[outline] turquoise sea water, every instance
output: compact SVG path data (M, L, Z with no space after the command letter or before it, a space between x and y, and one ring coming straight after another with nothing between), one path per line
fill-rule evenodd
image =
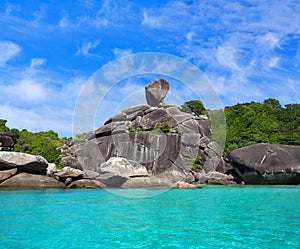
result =
M116 190L118 195L114 194L105 190L56 190L34 191L0 191L0 248L131 248L257 248L300 248L300 186L263 186L227 187L208 186L201 189L173 189L160 194L159 190ZM128 198L122 197L128 195L139 197L143 192L154 196L147 198Z

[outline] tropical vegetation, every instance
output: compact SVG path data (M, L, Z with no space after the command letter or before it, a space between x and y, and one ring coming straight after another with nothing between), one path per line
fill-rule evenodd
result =
M33 133L25 129L21 130L15 129L11 129L6 126L7 120L0 119L0 132L7 132L11 134L14 141L15 145L14 151L18 152L22 152L35 155L40 155L44 157L47 161L51 163L56 163L59 167L60 163L60 152L59 147L69 143L71 140L71 138L59 138L58 134L52 130Z

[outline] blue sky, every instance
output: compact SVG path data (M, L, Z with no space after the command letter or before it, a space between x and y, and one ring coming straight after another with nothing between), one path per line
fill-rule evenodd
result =
M39 1L27 0L19 1L2 0L0 7L0 118L8 119L8 127L36 131L53 129L63 136L71 136L73 112L79 95L87 80L101 67L120 57L136 53L149 52L165 53L177 56L192 63L200 69L210 81L224 106L250 101L261 101L270 97L278 99L283 104L300 102L300 1L295 0L251 1L244 0L238 1L215 0L211 1L97 1L90 0L74 1ZM97 116L96 124L99 125L119 108L119 101L127 94L142 91L146 82L141 81L152 79L148 76L137 80L131 79L113 88L105 102L105 107ZM193 95L182 89L178 82L170 82L176 97L183 101L189 100Z

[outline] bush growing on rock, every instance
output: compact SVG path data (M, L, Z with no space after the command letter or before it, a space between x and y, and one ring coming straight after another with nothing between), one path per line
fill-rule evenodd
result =
M186 102L181 106L181 110L184 112L190 113L192 112L196 114L197 115L201 115L205 114L206 109L205 108L203 104L200 100L191 100Z

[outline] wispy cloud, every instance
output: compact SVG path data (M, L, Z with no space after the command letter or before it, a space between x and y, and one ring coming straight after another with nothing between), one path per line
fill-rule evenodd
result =
M132 49L125 49L115 48L113 49L113 53L116 59L117 58L118 58L132 54Z
M191 17L192 11L193 13L192 6L188 5L182 1L171 1L164 6L154 9L145 9L143 12L143 19L141 25L157 29L161 29L170 31L174 31L182 29L187 29L190 22L190 18L185 17Z
M100 39L93 42L84 42L81 47L77 48L77 52L76 53L77 55L88 56L97 56L91 52L93 51L91 50L95 50L98 46L100 44L101 40Z
M32 58L31 61L30 68L35 69L40 67L46 64L47 60L43 58Z
M63 29L69 27L70 27L71 24L69 19L68 14L64 14L64 15L59 21L58 26Z
M142 25L152 29L164 32L172 31L169 35L169 42L176 45L176 50L187 59L198 65L211 80L226 105L234 104L239 99L250 99L259 101L270 96L287 99L288 92L282 89L287 77L296 80L299 75L300 65L291 65L290 61L296 61L297 51L286 50L284 44L300 42L300 5L296 2L286 2L282 4L277 1L268 4L264 1L256 1L251 3L222 1L185 3L178 1L166 4L160 8L144 10ZM180 37L180 33L185 35ZM282 97L282 93L287 95Z
M21 47L14 43L10 41L0 41L0 67L2 67L6 66L6 63L14 57L18 55L21 51Z

